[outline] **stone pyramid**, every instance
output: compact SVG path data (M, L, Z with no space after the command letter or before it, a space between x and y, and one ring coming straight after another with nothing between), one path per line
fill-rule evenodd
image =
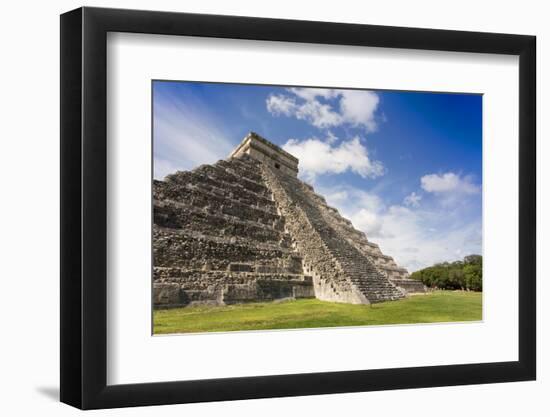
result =
M153 237L153 298L155 307L167 307L206 304L220 305L246 302L315 297L327 301L362 304L401 299L409 292L425 291L421 282L409 279L407 271L397 266L392 257L383 254L375 243L369 241L364 233L357 230L307 184L297 178L299 160L255 133L249 133L228 159L210 165L203 165L191 171L175 173L153 183L154 214Z

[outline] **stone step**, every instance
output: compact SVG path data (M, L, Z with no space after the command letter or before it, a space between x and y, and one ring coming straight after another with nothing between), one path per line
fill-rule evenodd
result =
M153 301L156 308L165 308L185 306L197 304L230 304L247 302L270 301L281 299L313 298L315 296L313 284L311 277L297 274L266 274L220 271L182 271L179 276L160 276L153 283Z
M337 232L320 210L322 200L315 195L311 196L314 190L301 184L299 180L272 171L273 176L276 180L271 182L272 188L275 182L279 183L290 202L300 207L308 219L309 223L322 240L322 252L329 254L331 264L340 265L335 269L341 269L349 283L365 295L370 302L374 302L403 297L402 293L378 271L371 261L346 239ZM303 241L299 244L307 248L308 244ZM312 262L312 267L316 270L316 265ZM341 221L346 225L350 222Z
M230 237L232 238L214 236L177 229L161 228L154 225L153 232L154 246L153 257L155 266L169 266L184 267L194 269L201 269L205 267L212 269L225 270L231 262L239 262L243 263L250 262L276 265L296 257L296 252L289 248L285 248L275 243L251 241L244 238Z
M267 195L268 192L263 182L257 182L246 177L243 177L216 164L212 165L203 165L192 172L197 172L206 175L219 183L230 183L239 184L248 190L249 190L258 194L263 194Z
M153 272L154 282L173 282L192 281L198 279L205 279L214 278L222 276L243 280L257 279L266 280L280 280L293 281L312 282L311 276L306 275L299 273L293 273L282 268L278 271L268 272L259 272L255 270L249 271L219 270L212 270L192 269L172 267L154 267Z
M263 185L258 189L258 183L254 183L254 187L256 191L246 187L248 183L230 173L225 175L221 175L217 178L212 178L212 172L192 171L194 172L182 172L168 177L167 181L163 183L155 184L168 189L173 189L177 192L180 187L191 188L194 186L210 190L216 190L213 192L222 195L227 195L232 198L233 195L252 201L260 201L264 204L274 204L267 188Z
M154 224L163 227L182 229L190 231L202 232L207 235L234 236L262 242L281 242L289 237L284 232L284 222L280 217L269 224L253 221L240 220L238 217L224 214L220 212L211 213L207 211L199 209L184 203L173 202L169 200L165 200L162 202L154 202Z
M312 188L303 184L302 189L304 194L309 195L310 198L318 203L319 212L325 220L341 237L345 239L363 255L367 257L371 262L376 270L387 278L387 276L404 278L408 277L408 273L406 269L398 267L391 256L385 255L381 252L378 245L369 241L364 233L355 229L350 221L341 216L337 210L327 205L323 198L314 192Z
M185 203L196 208L202 208L213 214L219 213L266 224L270 224L281 217L276 211L276 207L271 205L262 207L255 206L251 206L241 201L217 195L206 191L200 188L185 188L183 187L178 190L177 195L173 200L178 202Z
M259 171L258 167L252 164L246 164L238 160L238 157L230 160L221 160L216 163L217 166L221 167L239 177L244 178L257 183L263 183L263 180L261 176L261 172Z

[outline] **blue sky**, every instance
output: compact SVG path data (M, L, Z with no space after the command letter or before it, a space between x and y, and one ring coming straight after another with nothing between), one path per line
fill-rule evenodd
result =
M249 131L254 131L293 154L300 159L300 178L309 183L358 228L366 232L369 240L378 243L384 252L394 257L398 263L413 271L437 262L456 260L473 253L481 254L482 204L482 99L481 95L390 91L329 89L187 82L153 81L154 177L160 179L173 171L194 169L198 165L224 159Z

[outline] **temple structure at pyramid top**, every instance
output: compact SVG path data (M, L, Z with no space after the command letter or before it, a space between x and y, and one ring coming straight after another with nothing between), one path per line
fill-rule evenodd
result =
M229 156L231 158L238 157L245 154L289 175L297 177L299 160L295 157L278 146L265 139L254 132L250 132L232 152Z
M191 171L179 171L153 183L153 297L156 308L202 304L225 304L315 297L322 300L347 303L364 304L401 299L409 293L426 291L421 282L410 279L407 270L398 266L391 256L382 253L378 245L368 240L364 232L358 230L309 185L297 178L299 159L255 133L250 132L227 159L208 165L202 165Z

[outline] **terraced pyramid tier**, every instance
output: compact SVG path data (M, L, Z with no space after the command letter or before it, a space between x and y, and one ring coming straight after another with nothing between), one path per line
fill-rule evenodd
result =
M281 149L255 134L249 134L229 158L185 172L178 172L153 183L154 213L153 238L154 276L154 302L157 307L197 304L224 304L292 298L315 297L323 300L351 303L373 303L403 298L408 291L424 291L422 284L409 279L407 271L396 264L392 258L383 254L377 245L369 241L364 233L357 230L308 185L297 178L298 160Z
M154 205L153 248L154 302L156 306L176 306L194 304L226 304L250 301L263 301L288 298L314 297L312 278L303 273L302 258L291 246L291 239L284 227L284 220L278 212L270 191L265 185L258 162L250 157L244 161L230 160L201 166L191 172L180 172L167 176L164 181L154 181L153 188Z

